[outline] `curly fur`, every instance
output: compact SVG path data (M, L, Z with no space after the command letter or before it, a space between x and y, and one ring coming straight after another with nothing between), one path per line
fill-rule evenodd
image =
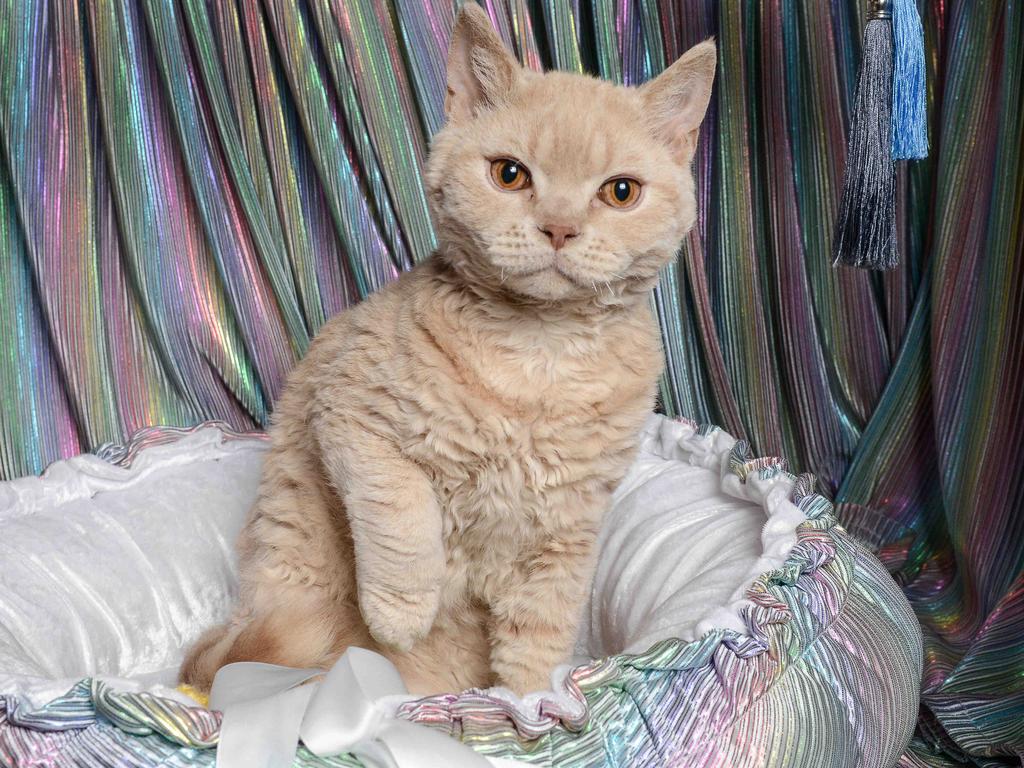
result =
M219 667L232 661L253 660L296 666L328 665L351 644L378 650L394 660L412 692L426 693L502 683L520 693L546 687L553 667L568 657L592 567L595 541L612 491L629 465L662 368L658 328L649 310L649 292L694 220L695 202L689 165L714 76L713 44L699 44L655 81L641 88L623 88L582 76L524 71L508 55L478 7L470 4L457 17L449 60L448 125L434 138L426 183L441 245L435 255L369 299L328 322L294 371L276 408L259 497L240 539L240 600L231 621L204 634L182 667L182 680L205 690ZM643 182L641 202L632 210L614 210L595 196L603 181L625 174ZM514 193L497 188L488 171L494 157L518 158L531 171L533 186ZM554 224L572 225L580 234L556 250L542 230Z

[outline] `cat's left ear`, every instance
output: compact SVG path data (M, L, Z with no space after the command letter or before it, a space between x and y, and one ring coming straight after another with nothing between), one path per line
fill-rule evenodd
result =
M710 100L716 65L716 47L713 40L709 39L693 47L655 79L642 86L640 90L648 114L658 133L672 148L681 162L689 163L695 152L700 125L704 117Z

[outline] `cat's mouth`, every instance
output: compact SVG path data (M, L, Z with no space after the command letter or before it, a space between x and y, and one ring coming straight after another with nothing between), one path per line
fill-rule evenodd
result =
M565 270L562 266L555 264L553 267L554 271L560 276L577 287L582 288L587 288L588 286L583 283L577 278L569 272Z

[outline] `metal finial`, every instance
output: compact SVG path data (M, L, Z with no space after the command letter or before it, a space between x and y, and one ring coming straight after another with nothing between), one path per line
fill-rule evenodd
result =
M884 19L888 20L892 18L892 4L891 0L871 0L871 8L868 15L868 20L880 19Z

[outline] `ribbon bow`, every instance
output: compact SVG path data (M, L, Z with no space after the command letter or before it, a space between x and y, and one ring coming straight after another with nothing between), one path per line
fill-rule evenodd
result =
M216 768L291 768L300 739L313 754L323 757L350 752L372 768L432 768L443 765L452 768L482 768L517 765L514 761L487 758L455 740L425 726L398 719L391 714L396 706L410 697L396 669L385 657L368 650L353 647L347 650L319 682L313 679L325 673L323 669L299 669L253 662L232 663L220 669L213 682L209 707L223 712Z

